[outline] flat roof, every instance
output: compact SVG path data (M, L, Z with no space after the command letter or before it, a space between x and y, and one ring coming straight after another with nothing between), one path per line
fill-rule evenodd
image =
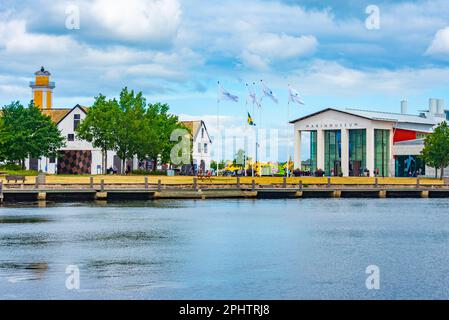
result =
M325 108L325 109L294 120L289 122L293 124L297 122L331 110L367 119L378 121L383 121L399 123L409 123L429 125L433 125L437 124L437 121L425 118L418 115L405 114L388 112L376 111L348 108L344 109L336 108Z

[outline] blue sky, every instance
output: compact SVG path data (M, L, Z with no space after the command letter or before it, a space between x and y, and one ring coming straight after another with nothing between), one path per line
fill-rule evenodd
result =
M0 7L0 104L4 105L14 100L29 101L32 95L27 85L36 70L42 65L52 72L55 83L55 107L70 107L78 103L88 106L99 93L115 97L123 86L143 91L149 101L169 102L173 112L187 119L205 119L212 132L216 115L216 84L219 79L229 91L240 96L241 104L225 103L221 106L222 122L225 126L238 128L245 120L246 82L264 80L280 99L280 104L264 103L261 127L286 129L287 105L287 85L291 84L301 92L306 105L292 107L291 119L329 106L366 108L397 112L402 98L408 98L411 113L426 107L428 98L447 98L449 83L449 4L445 1L283 1L251 0L243 2L236 0L209 1L189 0L134 0L118 1L96 0L53 1L47 0L21 1L1 0ZM76 5L80 10L80 30L70 30L65 27L68 5ZM380 9L379 29L371 30L365 27L366 7L372 4Z

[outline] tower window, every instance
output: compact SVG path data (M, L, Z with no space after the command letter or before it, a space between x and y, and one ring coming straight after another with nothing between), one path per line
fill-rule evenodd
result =
M78 126L79 128L80 120L80 114L75 114L74 117L74 130L77 130Z
M206 143L204 143L204 153L207 153L208 151L208 144Z
M68 139L67 137L68 141L74 141L74 134L68 134Z
M202 128L201 131L201 137L203 140L204 136L204 128Z

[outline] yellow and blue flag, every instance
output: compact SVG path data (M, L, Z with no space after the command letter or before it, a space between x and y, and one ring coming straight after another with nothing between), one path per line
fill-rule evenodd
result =
M248 120L247 120L249 125L252 126L256 126L256 125L253 121L251 116L248 111Z

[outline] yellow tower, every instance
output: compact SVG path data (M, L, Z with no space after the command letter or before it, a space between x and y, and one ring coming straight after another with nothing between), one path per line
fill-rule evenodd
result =
M35 81L29 83L32 91L34 103L40 110L47 109L52 109L53 94L53 90L55 86L54 82L50 82L50 78L51 74L42 67L39 71L35 72Z

